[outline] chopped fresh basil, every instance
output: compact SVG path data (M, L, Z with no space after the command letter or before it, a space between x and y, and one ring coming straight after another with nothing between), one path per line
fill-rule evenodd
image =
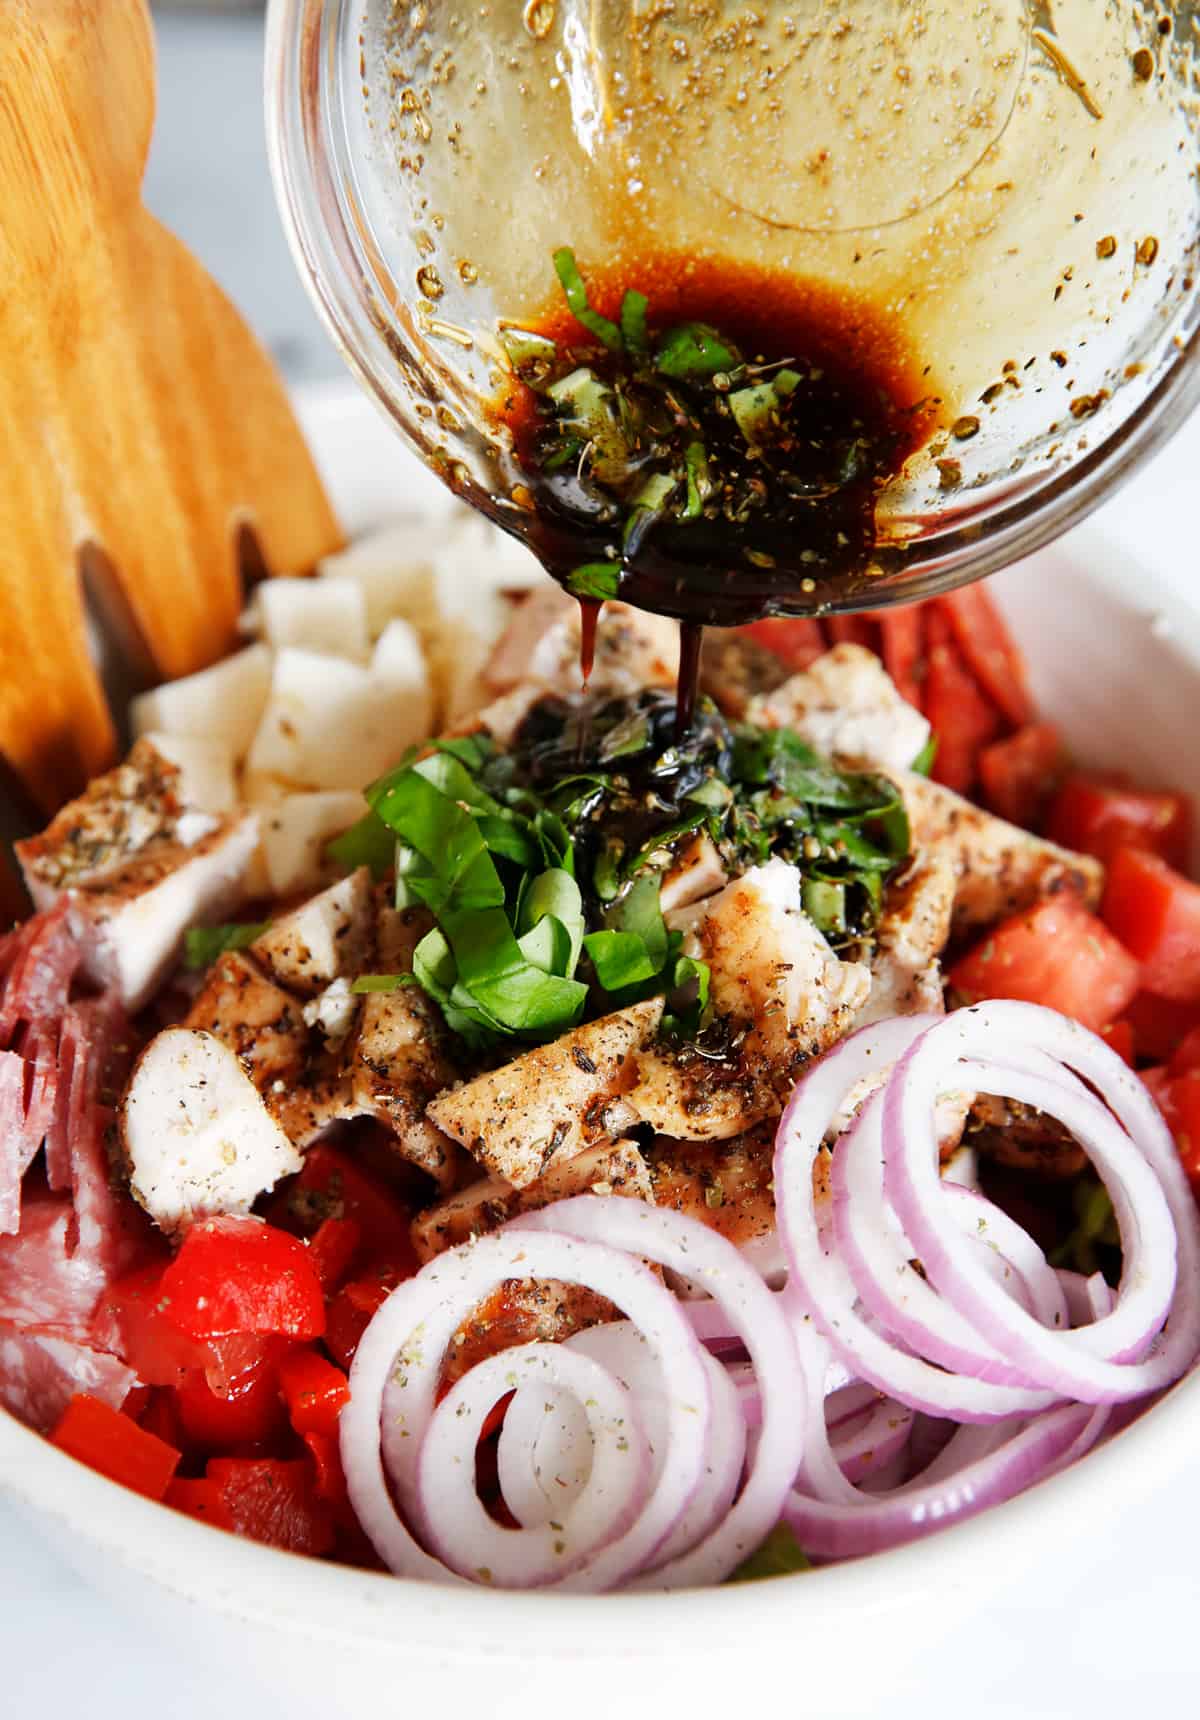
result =
M678 325L666 332L657 345L654 357L655 368L664 376L682 380L706 379L735 369L740 361L736 351L724 343L716 330L703 323L693 322Z
M937 756L939 743L937 734L932 732L921 751L909 768L915 773L926 777L930 775Z
M256 923L228 924L208 927L194 927L186 930L184 946L184 965L193 970L206 969L223 954L244 949L253 944L268 928L268 922Z
M622 352L626 348L621 329L615 324L592 309L585 284L571 248L562 246L553 253L553 264L569 307L576 320L607 348L616 352Z
M632 354L645 354L649 349L649 338L646 315L648 307L648 301L645 295L635 290L629 290L624 294L620 311L620 325L625 348Z
M687 489L687 499L679 516L681 521L690 522L701 517L705 503L712 493L713 487L704 444L695 440L687 446L684 457Z
M726 1580L731 1583L754 1581L808 1571L813 1568L788 1525L780 1523L771 1533L755 1553L749 1556Z
M409 984L415 983L412 974L367 974L358 976L351 985L350 989L353 994L362 995L394 992Z
M349 829L326 845L326 853L333 862L351 873L363 865L367 865L376 879L384 877L394 864L396 843L395 835L374 813L370 811Z
M621 569L617 561L584 564L570 573L565 582L568 590L577 597L603 601L616 599L618 595Z

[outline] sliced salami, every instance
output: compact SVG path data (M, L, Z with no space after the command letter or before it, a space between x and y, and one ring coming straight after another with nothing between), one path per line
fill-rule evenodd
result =
M25 1105L25 1064L18 1053L6 1051L0 1053L0 1237L15 1233L19 1227L21 1200L21 1182L26 1166L23 1152Z
M70 1253L69 1241L74 1222L71 1199L43 1192L25 1196L19 1235L0 1238L0 1323L76 1340L88 1338L94 1313L106 1283L106 1274L98 1261L79 1250Z
M117 1359L65 1338L31 1332L0 1323L0 1404L20 1420L41 1433L51 1432L75 1393L87 1393L118 1409L136 1382L134 1372Z
M70 1004L64 1017L61 1040L61 1061L70 1071L67 1087L66 1131L75 1222L69 1240L70 1249L95 1262L108 1277L135 1265L149 1238L148 1224L116 1180L110 1142L116 1123L116 1106L131 1065L135 1048L134 1031L114 993Z

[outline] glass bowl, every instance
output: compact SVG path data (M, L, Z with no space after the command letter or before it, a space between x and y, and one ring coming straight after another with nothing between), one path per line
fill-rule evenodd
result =
M813 0L673 3L669 0L462 0L271 0L268 13L268 129L277 192L300 269L347 362L425 461L460 495L526 542L536 526L509 422L496 403L517 390L504 331L544 325L559 301L550 253L569 244L612 315L621 289L644 279L686 284L696 269L737 263L768 308L774 293L800 280L824 319L816 337L835 361L858 344L889 368L901 396L927 413L928 434L877 498L877 552L867 580L832 592L800 576L772 612L879 607L945 592L1026 555L1082 518L1176 429L1200 396L1200 301L1194 284L1200 226L1200 18L1194 1L1046 0Z

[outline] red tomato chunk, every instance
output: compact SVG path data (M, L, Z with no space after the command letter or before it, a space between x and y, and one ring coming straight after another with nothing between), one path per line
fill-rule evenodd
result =
M302 1436L312 1433L331 1435L335 1433L340 1412L350 1395L346 1374L326 1359L314 1348L297 1348L286 1356L280 1366L280 1383L293 1429Z
M1060 734L1055 725L1044 723L1027 726L1006 739L994 743L983 750L979 759L979 774L986 804L996 815L1024 828L1038 828L1061 774L1065 754Z
M86 1394L73 1396L51 1437L53 1444L93 1469L151 1499L162 1500L182 1455L129 1417Z
M225 1217L200 1221L189 1230L174 1261L163 1272L162 1291L173 1323L194 1338L213 1339L236 1333L276 1333L299 1339L317 1337L324 1331L325 1311L320 1277L305 1245L295 1237L253 1218Z
M1110 866L1102 910L1104 921L1142 965L1144 988L1159 996L1181 1003L1200 1003L1200 887L1189 881L1156 855L1144 850L1124 849L1115 854Z
M225 1513L234 1531L267 1544L302 1553L320 1555L331 1550L335 1536L334 1517L327 1503L319 1497L313 1466L308 1457L300 1460L213 1458L207 1466L206 1479L215 1485L219 1501L217 1509Z
M1093 854L1108 864L1122 847L1136 847L1150 850L1179 869L1187 865L1191 845L1192 811L1188 797L1171 792L1134 789L1120 776L1075 773L1064 782L1050 810L1046 826L1049 839L1074 850Z
M1089 913L1073 898L1049 899L997 926L983 941L954 964L949 973L950 984L968 1003L990 998L1010 998L1045 1005L1097 1032L1122 1015L1139 987L1139 965L1095 916Z

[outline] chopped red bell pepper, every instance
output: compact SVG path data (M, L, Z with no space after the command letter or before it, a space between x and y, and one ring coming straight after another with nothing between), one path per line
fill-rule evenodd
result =
M352 1218L331 1218L324 1220L309 1241L309 1250L322 1284L326 1296L333 1294L348 1274L361 1246L362 1230L358 1221Z
M1038 829L1064 769L1066 757L1060 733L1052 723L1030 724L983 749L979 756L979 773L985 804L999 817L1027 829Z
M937 737L938 745L931 776L958 793L969 794L977 779L979 753L995 738L1000 728L1000 713L982 692L977 681L964 664L949 623L941 613L932 609L926 621L927 659L921 706Z
M230 1377L223 1390L216 1391L204 1371L189 1371L174 1391L178 1416L188 1445L209 1452L235 1452L270 1441L283 1428L286 1417L281 1393L278 1350L279 1340L267 1340L251 1364Z
M190 1369L207 1367L212 1358L209 1346L180 1330L170 1316L169 1304L163 1290L164 1264L152 1264L134 1271L105 1288L94 1321L94 1336L98 1347L122 1357L147 1385L173 1385Z
M319 1556L331 1550L336 1533L332 1508L319 1497L311 1459L287 1460L270 1459L214 1458L207 1464L206 1479L215 1484L219 1498L235 1532L267 1544L302 1553Z
M120 1412L84 1393L73 1396L50 1438L63 1451L115 1481L152 1499L163 1499L182 1454Z
M360 1228L362 1253L366 1258L409 1259L417 1263L410 1244L411 1210L381 1179L360 1165L349 1154L320 1141L308 1149L302 1169L289 1184L284 1198L292 1224L304 1235L314 1235L326 1219L353 1220Z
M1134 788L1120 775L1075 773L1066 779L1052 804L1046 824L1047 836L1066 847L1091 854L1108 863L1122 847L1138 847L1157 853L1167 863L1181 869L1188 865L1192 832L1192 809L1189 797L1166 790L1156 791Z
M297 1433L304 1437L311 1432L331 1436L335 1434L341 1410L350 1397L346 1374L321 1355L315 1348L299 1347L289 1352L280 1365L279 1379L291 1423Z
M166 1490L164 1502L176 1510L229 1531L234 1529L233 1519L226 1505L222 1489L215 1481L206 1478L190 1479L175 1478Z
M302 1435L313 1461L316 1490L319 1498L335 1508L340 1520L347 1514L348 1494L337 1434L309 1430Z
M964 664L992 706L996 707L1013 728L1020 728L1034 720L1034 706L1028 687L1022 656L991 596L982 584L974 583L935 600L936 613L948 623Z
M949 982L968 1003L988 998L1011 998L1039 1004L1057 1010L1095 1032L1122 1015L1138 989L1138 965L1105 926L1073 897L1051 898L1001 923L949 970Z
M1102 908L1103 920L1142 965L1142 985L1155 994L1182 1003L1200 1003L1200 886L1184 877L1156 855L1144 850L1128 848L1116 852L1110 865Z
M324 1329L325 1313L320 1277L304 1243L285 1232L256 1219L228 1216L200 1221L188 1231L175 1259L164 1271L162 1285L172 1321L194 1338L213 1339L232 1334L275 1333L301 1339L319 1336Z
M374 1314L397 1284L412 1276L414 1269L381 1265L369 1274L345 1284L329 1304L324 1344L337 1363L348 1372L362 1335Z

